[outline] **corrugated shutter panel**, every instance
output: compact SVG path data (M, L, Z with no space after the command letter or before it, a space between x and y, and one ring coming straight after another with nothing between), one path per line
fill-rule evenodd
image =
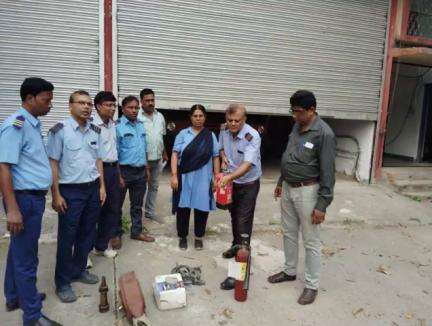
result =
M377 117L388 4L388 0L373 0L243 1L156 1L118 0L118 63L119 95L136 94L145 86L153 87L157 94L158 106L165 108L189 107L193 103L203 103L213 110L223 110L229 101L244 101L250 111L269 114L288 114L290 94L300 88L310 89L317 94L321 114L343 118L368 119L373 120Z
M41 77L53 83L55 87L54 94L53 108L47 116L42 118L44 132L58 121L69 115L68 104L68 99L71 92L78 89L88 90L93 97L99 89L98 51L99 11L98 1L74 0L69 1L55 0L43 0L39 1L25 0L9 0L1 2L0 9L0 121L20 107L19 89L22 82L26 77L35 76Z

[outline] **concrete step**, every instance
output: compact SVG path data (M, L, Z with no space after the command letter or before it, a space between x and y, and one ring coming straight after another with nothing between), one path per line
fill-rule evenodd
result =
M422 200L432 199L432 191L402 191L401 194L403 195L411 198L418 201L424 201Z
M397 179L392 182L392 185L400 192L406 191L411 192L417 192L432 191L432 179L424 179L420 180L414 179Z
M402 180L417 180L432 179L432 167L383 167L383 177L389 181Z

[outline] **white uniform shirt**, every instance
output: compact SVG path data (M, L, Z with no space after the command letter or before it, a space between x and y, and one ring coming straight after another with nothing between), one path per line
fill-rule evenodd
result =
M111 120L106 125L100 117L98 113L93 115L93 124L101 128L101 138L102 142L100 150L103 162L109 162L109 163L118 161L117 143L116 136L116 127L115 122Z

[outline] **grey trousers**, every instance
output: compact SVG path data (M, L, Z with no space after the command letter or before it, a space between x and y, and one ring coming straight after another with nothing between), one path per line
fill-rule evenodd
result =
M320 228L320 224L312 224L312 220L311 215L317 202L319 185L318 184L296 188L290 187L288 183L283 182L283 186L281 200L281 217L282 223L285 258L284 272L289 275L297 275L299 232L301 230L305 252L305 288L318 289L321 263L321 253Z
M157 193L159 184L159 164L160 160L156 160L152 161L148 161L148 165L147 165L150 170L150 175L148 178L148 187L146 199L145 204L145 217L150 218L156 216L155 210Z

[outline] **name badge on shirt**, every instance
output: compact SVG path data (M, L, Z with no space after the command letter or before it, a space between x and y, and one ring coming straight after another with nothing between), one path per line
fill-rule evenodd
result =
M304 148L305 147L309 149L313 149L314 145L313 143L307 142L304 144Z

